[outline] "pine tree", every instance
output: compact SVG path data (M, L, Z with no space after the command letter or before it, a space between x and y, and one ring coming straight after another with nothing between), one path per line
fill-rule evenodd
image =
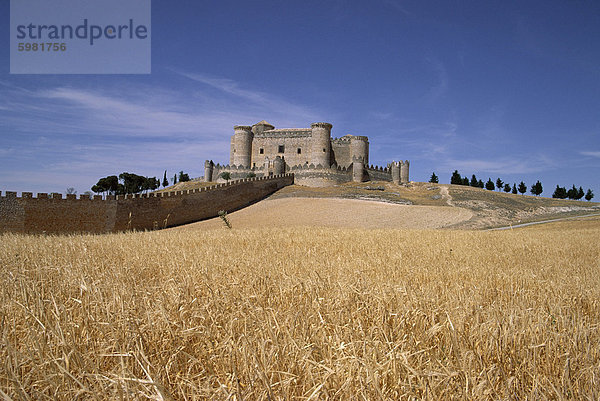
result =
M567 191L565 187L560 187L558 184L551 198L564 199L568 197L568 195Z
M466 176L462 178L462 185L467 186L469 186L469 180Z
M512 192L511 190L512 194L517 194L518 192L516 186L515 182L514 184L513 182Z
M585 195L585 199L588 201L592 201L590 200L594 198L594 196L593 191L590 189L588 189L586 194Z
M511 188L510 184L506 183L505 183L503 188L504 192L508 193L511 192Z
M165 169L164 176L162 184L163 187L166 187L170 184L169 183L167 179L167 172Z
M460 174L459 175L458 170L455 170L452 174L450 182L450 184L458 185L462 185L462 178Z
M499 178L497 178L496 183L496 187L498 190L502 190L502 189L504 185L503 181Z
M478 187L478 181L475 174L473 174L470 182L470 186L474 187Z
M495 185L493 181L489 178L485 185L485 188L488 190L493 191L495 189Z
M482 180L480 178L478 181L478 187L482 189L484 188L484 184Z
M521 181L518 187L518 191L522 194L526 193L527 189L527 188L526 184L522 181Z
M430 183L437 183L439 182L439 178L438 177L435 173L436 172L433 172L429 180Z
M585 194L582 187L580 186L577 192L576 198L574 199L578 200L582 199L585 195Z
M543 192L543 188L541 182L538 180L535 184L531 186L531 188L530 192L534 195L538 196Z
M574 184L572 187L572 188L567 191L567 197L570 199L576 199L578 191Z

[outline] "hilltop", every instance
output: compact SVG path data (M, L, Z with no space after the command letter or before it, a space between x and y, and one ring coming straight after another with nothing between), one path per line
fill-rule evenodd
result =
M408 184L398 185L388 182L374 182L360 183L351 182L329 187L309 187L293 185L281 189L262 202L231 214L231 218L244 227L300 225L311 226L389 228L439 228L482 229L591 214L600 213L600 203L594 202L564 200L492 191L464 186L412 182ZM186 190L214 184L197 181L188 181L163 189L163 191ZM186 228L215 228L221 226L218 218L196 223Z

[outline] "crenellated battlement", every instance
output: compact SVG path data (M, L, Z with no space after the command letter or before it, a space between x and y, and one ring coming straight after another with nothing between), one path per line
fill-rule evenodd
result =
M38 193L36 198L31 192L23 192L19 198L17 192L7 191L3 197L0 191L0 232L45 233L62 233L81 232L100 233L115 232L131 229L144 230L174 226L217 216L219 209L231 212L263 198L276 190L294 182L294 174L281 174L265 177L246 178L195 189L141 194L114 195L103 197L97 194L93 198L83 195L78 198L74 195L63 196L57 193Z

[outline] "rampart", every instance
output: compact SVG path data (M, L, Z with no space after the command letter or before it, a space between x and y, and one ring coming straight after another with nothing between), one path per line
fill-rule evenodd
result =
M104 233L124 231L130 229L142 230L171 227L218 216L220 209L230 212L244 207L262 199L281 188L294 183L294 174L283 174L273 176L249 178L192 190L131 195L107 196L105 200L100 194L91 198L85 196L67 195L38 193L36 198L32 193L24 192L18 198L16 192L6 192L5 196L0 196L0 232L13 232L37 234L42 233L52 234L85 232L90 233Z

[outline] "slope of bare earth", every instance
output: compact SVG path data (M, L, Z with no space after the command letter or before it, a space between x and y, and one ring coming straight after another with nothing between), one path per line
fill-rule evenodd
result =
M596 202L591 202L557 199L498 192L464 186L448 185L442 185L447 188L448 196L448 202L455 207L467 208L473 212L474 216L469 220L455 226L454 228L461 228L478 229L513 225L531 222L550 220L559 218L570 217L600 213L600 204Z
M600 203L564 200L499 192L464 186L412 182L408 184L398 185L388 182L367 182L363 183L349 183L321 188L315 188L293 185L283 188L258 204L230 214L229 219L235 227L274 227L301 226L383 228L437 228L482 229L514 225L531 222L600 213ZM223 224L218 218L190 225L187 229L207 229L219 227ZM182 183L185 187L170 187L165 190L191 189L207 184L197 181Z
M232 213L228 215L228 219L234 228L286 227L301 226L347 228L367 228L371 229L388 228L441 228L457 224L468 220L473 216L472 212L466 209L435 206L419 206L396 204L378 201L332 198L309 198L287 197L288 198L268 199ZM182 226L176 229L219 229L223 227L223 223L220 218L216 218Z

